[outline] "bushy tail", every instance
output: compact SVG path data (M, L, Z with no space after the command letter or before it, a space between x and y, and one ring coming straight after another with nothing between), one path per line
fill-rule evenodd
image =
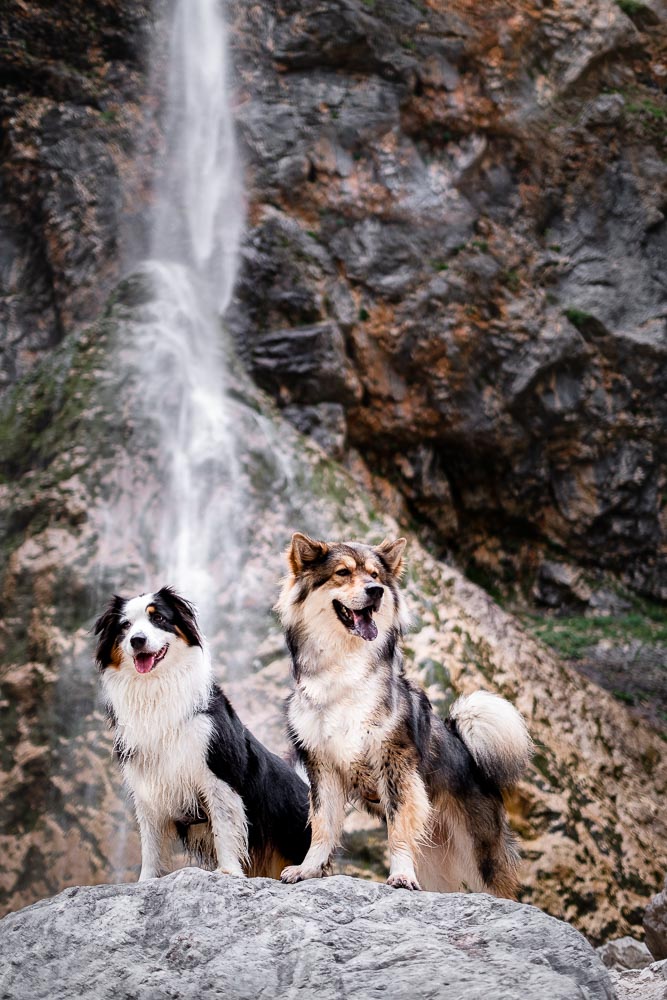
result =
M469 695L459 697L450 710L450 719L454 721L459 735L482 773L501 788L509 788L516 784L528 765L533 749L532 741L522 716L508 701L494 694L484 691L478 691Z

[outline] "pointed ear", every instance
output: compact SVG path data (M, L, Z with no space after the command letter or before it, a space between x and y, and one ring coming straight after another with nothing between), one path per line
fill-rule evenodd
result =
M160 589L155 596L162 599L172 611L173 617L172 624L180 630L188 645L201 647L203 643L203 638L198 625L196 609L194 605L181 596L171 586L165 586Z
M296 576L322 559L327 555L329 548L326 542L315 540L304 534L298 532L293 534L287 556L292 573Z
M95 657L98 668L102 671L108 666L111 661L114 647L119 634L123 609L126 603L125 599L118 595L114 595L103 613L97 620L94 627L94 634L99 637L96 649Z
M402 537L396 540L392 540L386 539L376 547L376 551L392 575L396 576L400 576L403 566L403 553L408 540Z

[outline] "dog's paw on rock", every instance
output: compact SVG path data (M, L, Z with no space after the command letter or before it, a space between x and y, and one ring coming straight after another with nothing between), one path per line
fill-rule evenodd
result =
M403 874L395 874L388 877L386 884L394 888L401 888L416 891L421 891L421 886L415 877Z
M310 879L323 877L328 873L326 866L308 867L300 865L298 866L289 866L283 869L280 878L282 883L291 884Z

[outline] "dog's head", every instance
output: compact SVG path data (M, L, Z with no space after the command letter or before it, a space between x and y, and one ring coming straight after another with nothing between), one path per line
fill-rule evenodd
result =
M100 670L131 670L143 675L168 669L171 663L183 660L183 654L194 647L202 648L203 642L193 606L169 587L164 587L156 593L143 595L130 599L114 596L106 609L96 622L95 633L99 637L96 653L96 661Z
M345 634L372 643L380 632L385 634L393 626L402 626L397 585L402 569L406 539L386 540L376 547L356 542L325 542L312 539L302 533L295 533L287 553L291 572L278 607L286 625L293 624L294 617L307 618L325 639L325 633L341 636Z

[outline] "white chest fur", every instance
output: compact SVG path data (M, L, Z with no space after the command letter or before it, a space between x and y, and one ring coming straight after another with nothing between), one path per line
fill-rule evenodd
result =
M208 780L207 751L211 733L211 721L207 716L199 715L185 723L161 740L159 746L135 747L130 756L123 765L124 776L135 798L143 803L145 808L167 819L175 819L190 814L195 814Z
M388 727L387 713L379 711L384 695L384 679L370 666L367 656L363 653L357 656L348 656L340 666L331 666L300 679L289 706L289 721L301 744L307 749L347 770L351 764L374 756Z
M172 819L195 810L207 777L207 751L211 734L211 719L204 714L196 714L207 704L210 688L210 666L207 655L198 647L169 659L156 671L147 675L138 675L131 663L123 663L118 670L106 669L102 678L105 694L115 716L117 746L124 760L123 773L133 795L153 812Z

